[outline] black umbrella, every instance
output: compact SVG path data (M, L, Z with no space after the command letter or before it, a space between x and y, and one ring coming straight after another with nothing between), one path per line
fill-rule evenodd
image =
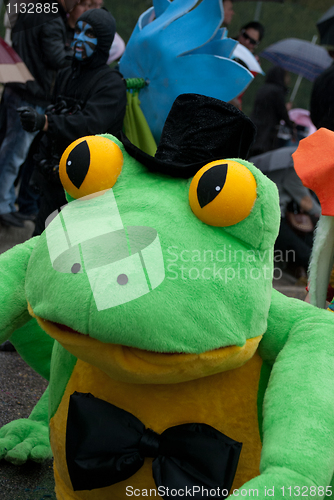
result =
M325 49L311 42L294 38L287 38L279 41L269 46L260 53L260 56L287 70L302 76L313 82L316 77L332 64L332 60Z
M334 46L334 5L318 20L317 25L318 30L320 35L320 45Z

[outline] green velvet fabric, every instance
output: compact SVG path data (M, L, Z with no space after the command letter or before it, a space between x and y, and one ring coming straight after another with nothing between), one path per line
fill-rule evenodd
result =
M0 289L1 304L0 311L0 344L8 339L12 333L26 323L30 318L27 308L27 301L25 293L25 279L28 263L33 249L38 241L38 237L29 240L22 244L18 245L4 253L0 255L0 268L1 272Z
M26 310L28 300L36 315L67 326L104 342L126 345L157 352L199 353L229 345L243 346L247 339L264 334L258 350L265 363L259 387L259 417L263 431L263 448L260 467L261 475L242 486L246 497L255 496L249 491L258 490L258 497L275 496L275 500L289 496L284 488L329 486L334 469L334 315L303 302L285 297L272 289L273 247L279 224L279 211L277 191L273 184L250 163L240 160L254 175L257 186L257 199L249 216L238 224L225 228L209 227L195 217L189 206L188 195L190 181L152 174L127 154L117 139L124 156L123 170L112 191L87 202L72 201L50 225L40 238L17 247L0 258L1 286L0 331L2 340L8 338L16 328L23 327L13 334L16 344L29 353L26 358L29 363L34 339L40 340L40 332L33 321L24 328L28 318ZM110 308L98 309L95 294L108 275L99 264L111 258L116 262L131 257L130 227L153 227L159 238L166 277L148 292ZM55 341L52 354L49 411L51 417L55 414L77 360ZM83 258L85 241L108 229L110 233L116 230L124 237L121 244L111 247L102 243L95 248L96 260L91 256ZM22 443L26 457L32 458L30 436L36 438L35 429L30 427L27 434L13 423L0 432L13 432L15 447ZM42 450L38 457L46 456L45 429L45 399L30 420L41 426ZM62 261L61 238L65 249L67 240L80 241L77 253ZM50 354L51 344L46 342L35 365L42 365ZM101 272L95 282L89 282L87 269L94 264ZM0 452L8 443L7 434L0 434ZM79 257L82 267L73 273L71 266ZM145 262L147 275L154 260ZM32 340L20 340L29 330ZM321 490L317 491L312 497L321 498ZM274 494L267 494L265 489L274 489ZM124 247L130 250L125 258ZM104 291L109 293L107 284Z
M261 441L263 443L263 430L262 426L263 422L263 404L265 393L267 388L270 375L272 366L265 361L263 361L261 371L258 389L257 407L258 411L258 416L259 430Z
M39 463L51 458L52 454L49 438L48 415L48 395L49 391L48 387L28 418L29 419L19 419L11 422L0 429L0 459L4 458L8 461L16 465L20 465L24 463L29 459Z
M265 361L273 366L264 398L263 413L263 446L260 469L262 473L261 478L256 478L245 486L261 488L271 485L276 485L277 491L275 497L283 498L283 488L298 486L308 488L312 486L329 485L333 474L334 466L334 400L333 396L334 386L333 368L334 364L334 325L332 313L315 307L299 300L286 297L274 290L268 318L268 328L259 347L259 353Z
M54 343L54 340L41 329L34 318L32 318L27 323L13 333L10 339L17 351L26 362L38 373L48 380L50 379L50 367L52 351Z

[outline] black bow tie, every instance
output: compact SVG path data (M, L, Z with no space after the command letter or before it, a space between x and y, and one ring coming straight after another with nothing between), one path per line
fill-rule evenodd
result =
M127 479L136 473L142 466L146 457L154 457L152 465L153 477L157 487L176 489L192 488L197 498L204 498L202 489L216 489L215 497L225 498L230 490L236 471L242 444L224 435L209 425L194 423L180 425L168 428L160 435L150 429L146 429L142 422L130 413L89 394L75 392L70 398L66 436L66 456L68 469L74 490L89 490L105 487ZM221 495L217 495L218 487Z

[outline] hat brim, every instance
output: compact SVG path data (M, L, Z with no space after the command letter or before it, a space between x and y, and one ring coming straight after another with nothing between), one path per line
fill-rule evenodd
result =
M230 158L239 158L246 159L256 132L255 126L249 118L231 104L211 97L198 94L181 94L175 100L165 122L155 156L151 156L139 149L121 132L121 140L127 152L153 172L181 178L189 178L194 176L200 168L212 161Z
M201 168L212 161L223 159L221 156L208 158L207 159L185 165L180 163L171 163L161 160L149 155L134 145L122 131L117 136L121 142L122 142L127 153L142 164L152 172L166 175L177 178L183 178L185 179L193 177Z

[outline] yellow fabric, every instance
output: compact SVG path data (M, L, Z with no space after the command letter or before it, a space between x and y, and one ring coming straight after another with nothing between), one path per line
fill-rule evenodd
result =
M127 91L127 101L126 112L123 124L125 134L132 143L139 148L148 154L154 157L157 147L155 141L140 106L140 100L139 102L138 92L131 92Z
M83 361L78 360L57 412L50 422L51 444L54 453L57 500L64 500L126 500L126 485L142 489L155 488L151 470L151 459L146 459L143 467L131 478L109 487L88 491L73 492L68 473L65 457L65 435L69 398L74 391L89 393L130 412L142 421L144 425L159 433L163 432L168 427L189 422L207 423L232 438L243 443L238 467L232 490L241 486L259 473L261 446L258 428L257 411L257 391L262 361L257 353L246 364L237 369L190 381L177 384L131 384L112 380L104 372Z
M120 345L102 343L86 335L76 334L72 331L60 330L54 323L35 316L29 304L29 311L37 320L42 329L55 339L68 351L75 356L101 369L111 378L124 382L142 384L151 384L154 376L154 384L167 384L183 382L225 371L232 370L241 366L245 363L254 355L262 336L247 340L243 347L230 346L199 354L172 354L156 353Z

